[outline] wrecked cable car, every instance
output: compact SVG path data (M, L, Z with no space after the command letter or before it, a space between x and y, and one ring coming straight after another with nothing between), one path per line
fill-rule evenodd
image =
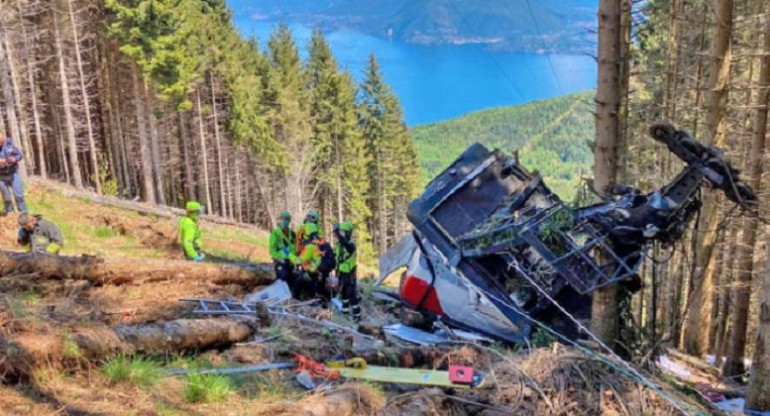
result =
M728 199L747 209L757 201L756 195L739 177L739 172L726 161L720 149L703 145L686 133L666 123L658 123L650 129L650 135L686 164L681 172L666 186L648 193L623 185L613 187L611 198L601 203L577 208L570 207L548 188L539 174L529 172L512 156L474 144L429 184L421 196L409 204L408 218L415 230L380 258L380 279L405 266L397 296L409 307L440 320L452 327L479 333L503 342L520 343L531 337L534 319L572 338L578 337L576 325L567 318L565 312L580 321L590 319L590 293L611 284L626 284L632 289L640 287L639 269L652 242L671 244L680 239L701 206L700 192L704 183L722 191Z

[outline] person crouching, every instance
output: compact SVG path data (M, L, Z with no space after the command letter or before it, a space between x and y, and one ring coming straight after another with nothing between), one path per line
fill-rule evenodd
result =
M30 215L26 213L22 213L18 219L19 228L18 235L18 243L28 251L37 254L49 254L58 255L63 246L63 237L61 232L57 226L51 222L43 219L41 215Z

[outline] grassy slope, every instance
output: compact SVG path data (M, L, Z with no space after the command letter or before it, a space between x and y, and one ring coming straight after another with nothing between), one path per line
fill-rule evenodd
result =
M540 171L552 189L568 200L573 197L579 181L581 171L588 172L592 164L593 156L588 143L594 136L592 109L589 105L591 93L587 92L511 107L504 107L475 112L452 120L415 127L413 131L421 158L425 183L439 173L473 142L480 142L490 148L498 148L505 151L519 150L522 163L529 169Z
M33 184L27 188L27 198L30 212L42 215L59 226L65 238L64 255L88 254L109 257L154 258L181 258L181 249L175 246L177 237L176 220L141 215L135 212L99 205L85 198L81 199L66 197L55 189ZM202 223L203 239L206 251L215 255L239 260L246 259L258 262L270 261L267 249L267 233L259 230L230 226ZM0 218L0 249L20 250L15 243L16 227L14 217Z

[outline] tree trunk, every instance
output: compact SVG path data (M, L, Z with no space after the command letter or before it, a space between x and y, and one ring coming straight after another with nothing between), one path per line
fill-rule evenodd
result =
M140 78L140 69L135 63L131 71L134 87L134 99L137 122L137 127L139 139L139 146L140 150L139 155L141 166L141 188L143 199L147 202L152 204L156 203L152 164L152 158L149 141L147 134L147 124L145 104L145 84Z
M9 55L11 51L7 49L5 41L0 43L0 83L1 81L6 113L8 120L8 126L12 137L16 145L23 148L23 143L20 142L21 136L21 131L19 125L19 121L16 112L16 106L10 71L10 64L8 61ZM6 36L5 28L1 28L0 32L4 40ZM24 164L22 162L19 167L24 168Z
M599 7L598 82L596 97L596 128L594 166L594 188L601 193L607 193L611 185L616 182L618 173L620 120L618 118L620 104L619 100L620 68L620 28L622 0L600 0ZM618 338L619 320L618 295L616 286L611 286L593 292L591 329L598 338L612 347Z
M758 219L754 216L750 216L744 219L741 242L738 248L737 263L737 280L733 293L733 302L732 329L726 361L723 368L723 375L728 376L733 376L744 372L743 360L745 352L747 326L750 300L752 276L757 233ZM768 116L768 89L770 85L770 19L765 19L764 52L760 66L759 89L756 99L756 106L750 157L748 168L749 185L759 194L761 189ZM770 396L766 396L765 403L770 403ZM759 354L767 354L766 351Z
M244 221L243 213L242 184L242 180L240 172L240 163L239 159L236 154L234 163L235 173L235 208L236 206L235 218L239 223Z
M20 171L22 175L26 175L28 164L32 172L34 169L34 158L29 156L34 151L30 144L28 132L21 100L21 95L16 67L14 63L13 54L6 31L5 25L3 23L2 28L5 48L7 69L12 89L12 101L14 105L14 112L18 126L19 134L14 138L22 151L26 148L27 156L19 165Z
M763 274L762 291L760 298L759 319L756 342L754 346L754 351L752 369L748 394L746 398L746 409L762 412L770 411L770 239L766 244L768 248L766 267ZM770 37L770 25L766 25L766 38ZM766 96L768 84L763 84ZM767 60L770 55L766 55L764 60Z
M151 158L153 169L155 192L157 202L163 205L166 205L163 176L163 172L160 161L161 153L159 143L157 123L157 119L154 113L154 105L152 89L145 82L145 89L147 109L147 118L149 122L150 144Z
M98 165L97 150L94 136L94 132L91 114L90 101L87 90L80 48L80 39L78 35L77 27L75 19L75 14L71 0L67 0L70 20L73 33L74 41L75 55L79 78L87 129L90 158L93 178L97 193L101 193L102 191L98 170Z
M720 296L718 316L718 323L715 336L716 340L713 353L716 357L716 363L721 363L721 358L725 356L728 330L728 323L730 319L731 301L735 259L737 252L737 244L733 243L737 240L738 230L738 224L732 224L729 235L726 240L732 243L726 255L727 263L724 267L724 272L720 284Z
M693 285L692 301L688 309L684 347L686 352L694 355L701 356L707 353L711 327L714 260L713 252L719 231L716 225L719 221L719 205L717 195L706 195L698 228L695 250L696 255L695 268L692 279ZM733 20L733 0L716 0L714 8L716 24L711 46L708 85L709 92L706 103L707 119L707 145L720 147L724 145L726 130L726 109L731 58L731 32Z
M217 155L218 178L219 184L220 208L220 215L227 218L227 209L225 192L224 171L223 162L220 133L218 121L218 114L217 110L215 89L213 73L209 73L210 82L212 111L215 137L215 143Z
M0 361L0 372L5 377L30 377L36 369L42 366L60 367L69 363L76 364L78 360L96 361L116 356L141 354L150 355L192 352L213 348L222 348L248 339L253 334L256 327L245 322L231 319L182 319L174 321L133 325L123 325L112 328L102 327L83 329L69 335L55 334L25 334L6 339L0 337L0 345L3 351L15 351ZM77 358L67 353L68 345L77 346Z
M29 85L31 102L31 108L33 115L33 121L35 132L35 136L38 154L38 174L46 179L48 175L45 157L45 149L42 132L40 117L40 113L37 100L37 89L35 79L36 66L34 55L31 51L31 49L25 28L23 30L24 43L26 52L31 58L28 62L27 81Z
M698 137L698 132L700 113L700 106L702 97L701 86L703 75L703 55L706 48L706 42L707 38L706 33L708 11L704 7L700 28L700 45L698 50L701 56L699 56L697 65L694 86L695 84L695 96L693 102L694 113L692 119L692 137Z
M190 200L194 198L193 185L193 178L191 168L191 163L189 152L189 146L188 142L189 138L189 131L187 123L187 116L186 112L178 111L180 139L179 137L179 144L182 149L183 165L183 171L184 175L183 180L183 187L185 194L185 199Z
M203 175L203 185L206 202L206 206L209 211L213 213L212 208L212 202L209 179L208 164L208 154L206 142L206 137L204 129L203 116L201 103L200 90L197 90L197 107L199 126L199 134L201 150L201 155Z
M61 256L0 251L0 276L24 275L29 274L44 279L64 279L85 280L97 285L108 284L121 285L126 283L139 284L143 282L174 281L192 283L196 281L207 282L218 285L236 284L250 287L273 283L272 265L196 263L182 260L162 260L115 258L102 259L97 257L83 255L79 257Z
M72 104L63 53L62 48L62 43L58 26L58 19L55 13L52 17L54 29L54 39L59 69L60 85L62 92L62 111L64 112L68 143L69 156L71 169L70 170L73 185L78 188L83 188L83 182L80 169L77 151L77 145L76 136L72 111ZM67 160L62 160L65 165Z

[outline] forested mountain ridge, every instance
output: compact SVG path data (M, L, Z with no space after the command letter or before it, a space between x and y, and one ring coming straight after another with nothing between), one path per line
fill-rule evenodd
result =
M519 150L520 161L530 170L538 170L544 177L548 186L568 201L574 196L582 173L590 172L593 156L590 145L594 132L591 98L590 91L531 103L521 106L505 107L479 111L448 121L419 126L412 129L422 163L423 181L427 182L452 162L466 147L475 142L479 142L490 148L498 148L504 151Z
M328 234L332 223L345 219L355 222L364 260L373 258L372 240L379 252L404 231L403 214L406 202L416 194L419 181L417 156L397 98L383 79L376 58L372 55L361 83L357 85L350 74L340 70L320 30L307 45L296 45L288 26L282 24L261 44L241 36L231 22L231 14L224 0L104 0L59 0L39 3L18 0L4 3L0 15L0 78L3 94L0 104L0 128L23 150L26 173L66 181L79 188L91 188L100 193L179 207L192 198L202 202L209 213L270 228L281 209L290 209L297 224L311 208L319 211ZM299 48L308 47L308 60L300 59Z
M349 29L415 44L455 44L478 43L490 44L497 49L522 52L593 53L595 46L595 38L590 29L595 27L596 2L591 0L548 1L526 0L496 0L474 1L439 0L377 0L373 1L335 0L324 2L310 2L295 0L269 0L258 2L243 0L229 0L229 4L240 14L247 14L256 19L281 19L300 22L309 26L327 29Z

